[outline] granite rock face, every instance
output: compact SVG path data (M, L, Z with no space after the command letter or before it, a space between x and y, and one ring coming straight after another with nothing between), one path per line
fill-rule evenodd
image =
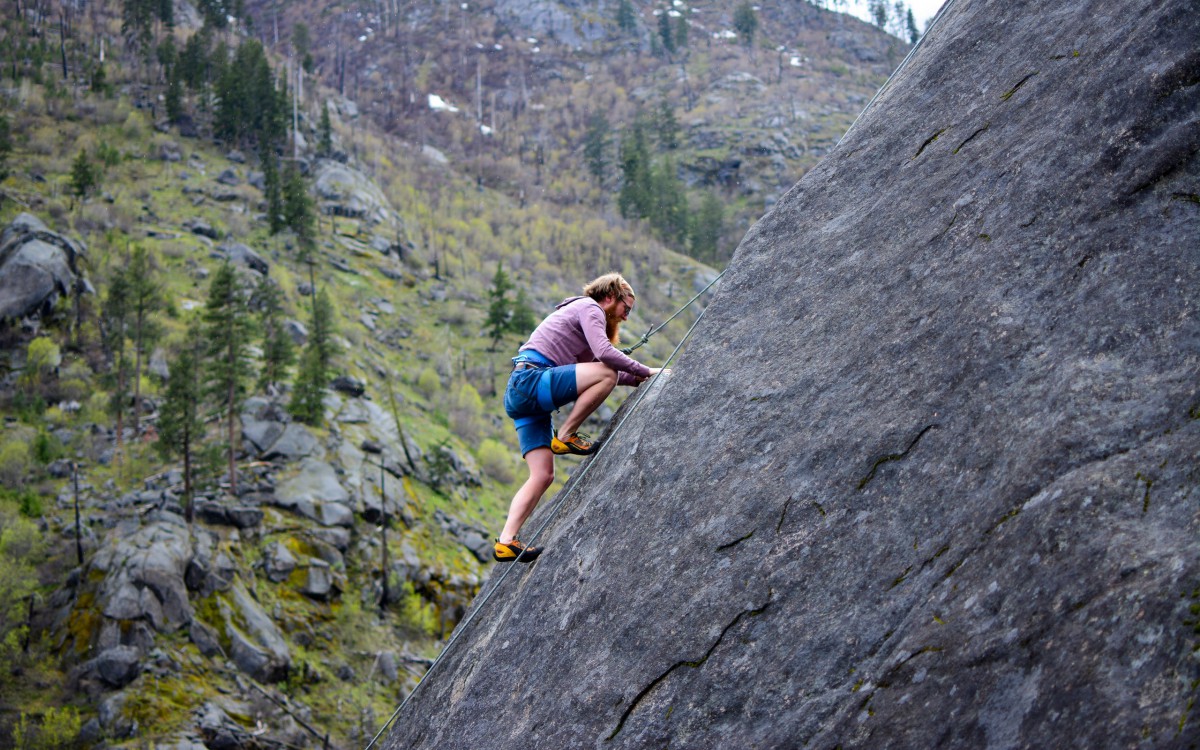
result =
M1200 634L1200 329L1195 282L1200 276L1200 14L1185 0L957 1L839 146L747 234L685 354L624 419L540 540L548 549L537 562L508 576L395 722L386 748L479 747L644 748L648 747L859 748L1190 747L1200 743ZM527 526L531 534L553 504L545 501Z
M85 255L85 247L80 243L49 230L44 223L30 214L22 213L0 235L0 319L22 317L48 311L60 297L67 296L83 281L78 269L81 256Z

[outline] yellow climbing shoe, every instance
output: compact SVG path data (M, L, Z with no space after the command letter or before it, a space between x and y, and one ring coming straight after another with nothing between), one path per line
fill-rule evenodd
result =
M591 441L587 435L575 432L565 440L561 440L556 436L552 437L551 448L553 453L561 455L565 454L586 455L593 453L596 449L596 444Z
M502 543L497 540L494 546L493 558L498 562L512 562L529 563L535 560L542 552L542 547L529 547L514 537L509 543Z

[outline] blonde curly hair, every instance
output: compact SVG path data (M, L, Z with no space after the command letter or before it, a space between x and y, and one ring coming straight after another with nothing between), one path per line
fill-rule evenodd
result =
M607 298L612 299L623 297L636 299L636 295L631 286L620 274L613 272L596 278L583 287L584 294L598 302ZM606 317L606 335L613 346L618 346L620 339L620 319L608 313Z

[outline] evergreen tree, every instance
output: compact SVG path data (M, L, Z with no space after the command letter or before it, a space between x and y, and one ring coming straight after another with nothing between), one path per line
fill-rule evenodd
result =
M191 91L198 91L206 84L209 64L209 45L211 38L207 30L203 29L189 37L179 58L179 76Z
M868 5L868 10L873 21L876 26L881 29L886 29L888 18L888 9L886 0L869 0Z
M0 183L9 176L8 159L12 150L11 126L8 117L4 115L0 115Z
M751 3L747 0L739 5L734 12L733 21L734 29L739 35L744 45L751 48L758 25L758 18Z
M102 345L107 352L110 364L109 382L111 390L109 411L116 418L116 452L119 460L123 439L123 416L128 398L126 344L130 320L129 287L125 269L121 267L114 271L101 311Z
M165 96L165 106L169 123L173 124L179 121L183 114L182 91L182 85L178 71L178 64L167 69L167 86Z
M231 64L224 67L216 81L216 93L219 103L214 121L216 135L231 142L253 141L261 145L274 143L282 139L286 132L287 120L286 92L276 88L275 79L260 43L255 40L247 40L240 45Z
M260 161L264 179L264 189L267 205L268 226L270 234L277 234L287 226L286 222L282 180L279 172L278 159L273 149L265 147L260 149Z
M662 47L668 57L674 54L676 50L673 29L673 25L667 8L663 8L658 17L658 32Z
M210 285L209 296L202 316L205 347L204 377L207 395L211 396L227 420L228 462L231 494L237 496L236 447L238 413L252 370L249 349L253 331L253 325L244 291L233 266L228 261L219 268Z
M89 194L97 185L99 181L98 169L92 165L85 150L81 150L72 164L70 180L71 194L78 198L82 198Z
M310 51L311 45L311 38L309 28L304 22L298 22L293 27L291 42L297 59L305 73L312 73L314 62Z
M670 102L665 97L660 100L657 112L656 123L658 134L658 145L661 150L675 150L680 146L679 135L679 124Z
M488 292L490 303L485 324L492 339L490 350L495 351L496 346L505 332L509 330L512 311L511 304L507 297L507 293L513 288L511 284L501 262L497 264L497 268L492 281L492 285Z
M717 261L719 242L724 230L724 206L714 191L706 191L690 223L689 242L692 256L703 262L711 264Z
M676 48L682 50L688 46L688 25L686 13L690 12L690 10L684 10L684 14L681 14L676 20L674 36L674 41Z
M157 327L153 323L151 317L162 307L162 297L160 285L155 278L147 252L143 247L135 246L127 262L125 277L127 284L134 348L135 365L133 374L134 390L133 413L133 428L135 438L140 436L141 391L140 386L143 353L147 347L147 342L155 337Z
M619 29L623 32L630 33L636 31L637 19L631 0L619 0L617 11L617 21Z
M185 516L189 524L193 519L192 456L195 448L204 435L204 423L200 411L203 395L200 379L203 343L199 327L193 324L189 329L183 344L170 363L167 383L159 413L157 449L164 459L178 455L184 459L184 498Z
M609 122L602 112L596 111L590 116L585 136L584 155L589 173L596 179L597 185L602 186L607 169L611 142L611 130Z
M331 155L333 150L332 139L332 127L328 104L328 101L323 101L322 112L319 124L319 155L327 157Z
M228 17L235 14L231 13L233 9L232 4L224 0L198 0L197 8L202 14L205 26L217 30L224 29L228 24Z
M297 419L312 426L318 426L323 423L324 412L322 400L325 387L329 382L333 357L336 353L332 338L336 326L333 307L325 291L321 290L314 298L310 335L301 359L301 366L293 390L293 395L288 407L289 412Z
M309 195L307 187L298 167L293 163L286 168L283 184L283 212L285 224L295 232L300 249L300 258L302 262L311 262L316 242L315 211L313 201Z
M262 365L257 388L264 389L282 382L289 368L295 363L296 357L294 345L284 326L282 318L283 313L279 289L267 276L263 276L254 294L259 308L259 319L262 336Z
M122 32L131 43L136 47L144 49L149 46L153 38L153 22L158 10L159 0L123 0L122 7Z
M921 38L921 33L918 28L915 19L912 9L908 8L906 15L906 28L909 38L910 43L915 44Z
M520 335L528 335L537 326L538 322L523 288L518 288L517 295L512 307L512 312L509 322L509 330Z
M623 182L618 197L618 206L622 216L626 218L640 218L648 215L651 203L651 176L649 151L646 142L644 123L639 116L627 129L621 141L620 157Z
M688 225L688 208L684 188L676 173L676 168L672 159L665 158L652 170L650 194L653 198L649 215L651 225L665 242L675 247L682 247L686 241Z

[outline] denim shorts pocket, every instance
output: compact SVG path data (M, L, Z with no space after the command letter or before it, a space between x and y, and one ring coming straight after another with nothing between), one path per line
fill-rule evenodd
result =
M510 418L515 418L546 413L538 404L537 395L538 383L542 370L538 369L523 369L512 373L508 382L504 396L504 408Z

